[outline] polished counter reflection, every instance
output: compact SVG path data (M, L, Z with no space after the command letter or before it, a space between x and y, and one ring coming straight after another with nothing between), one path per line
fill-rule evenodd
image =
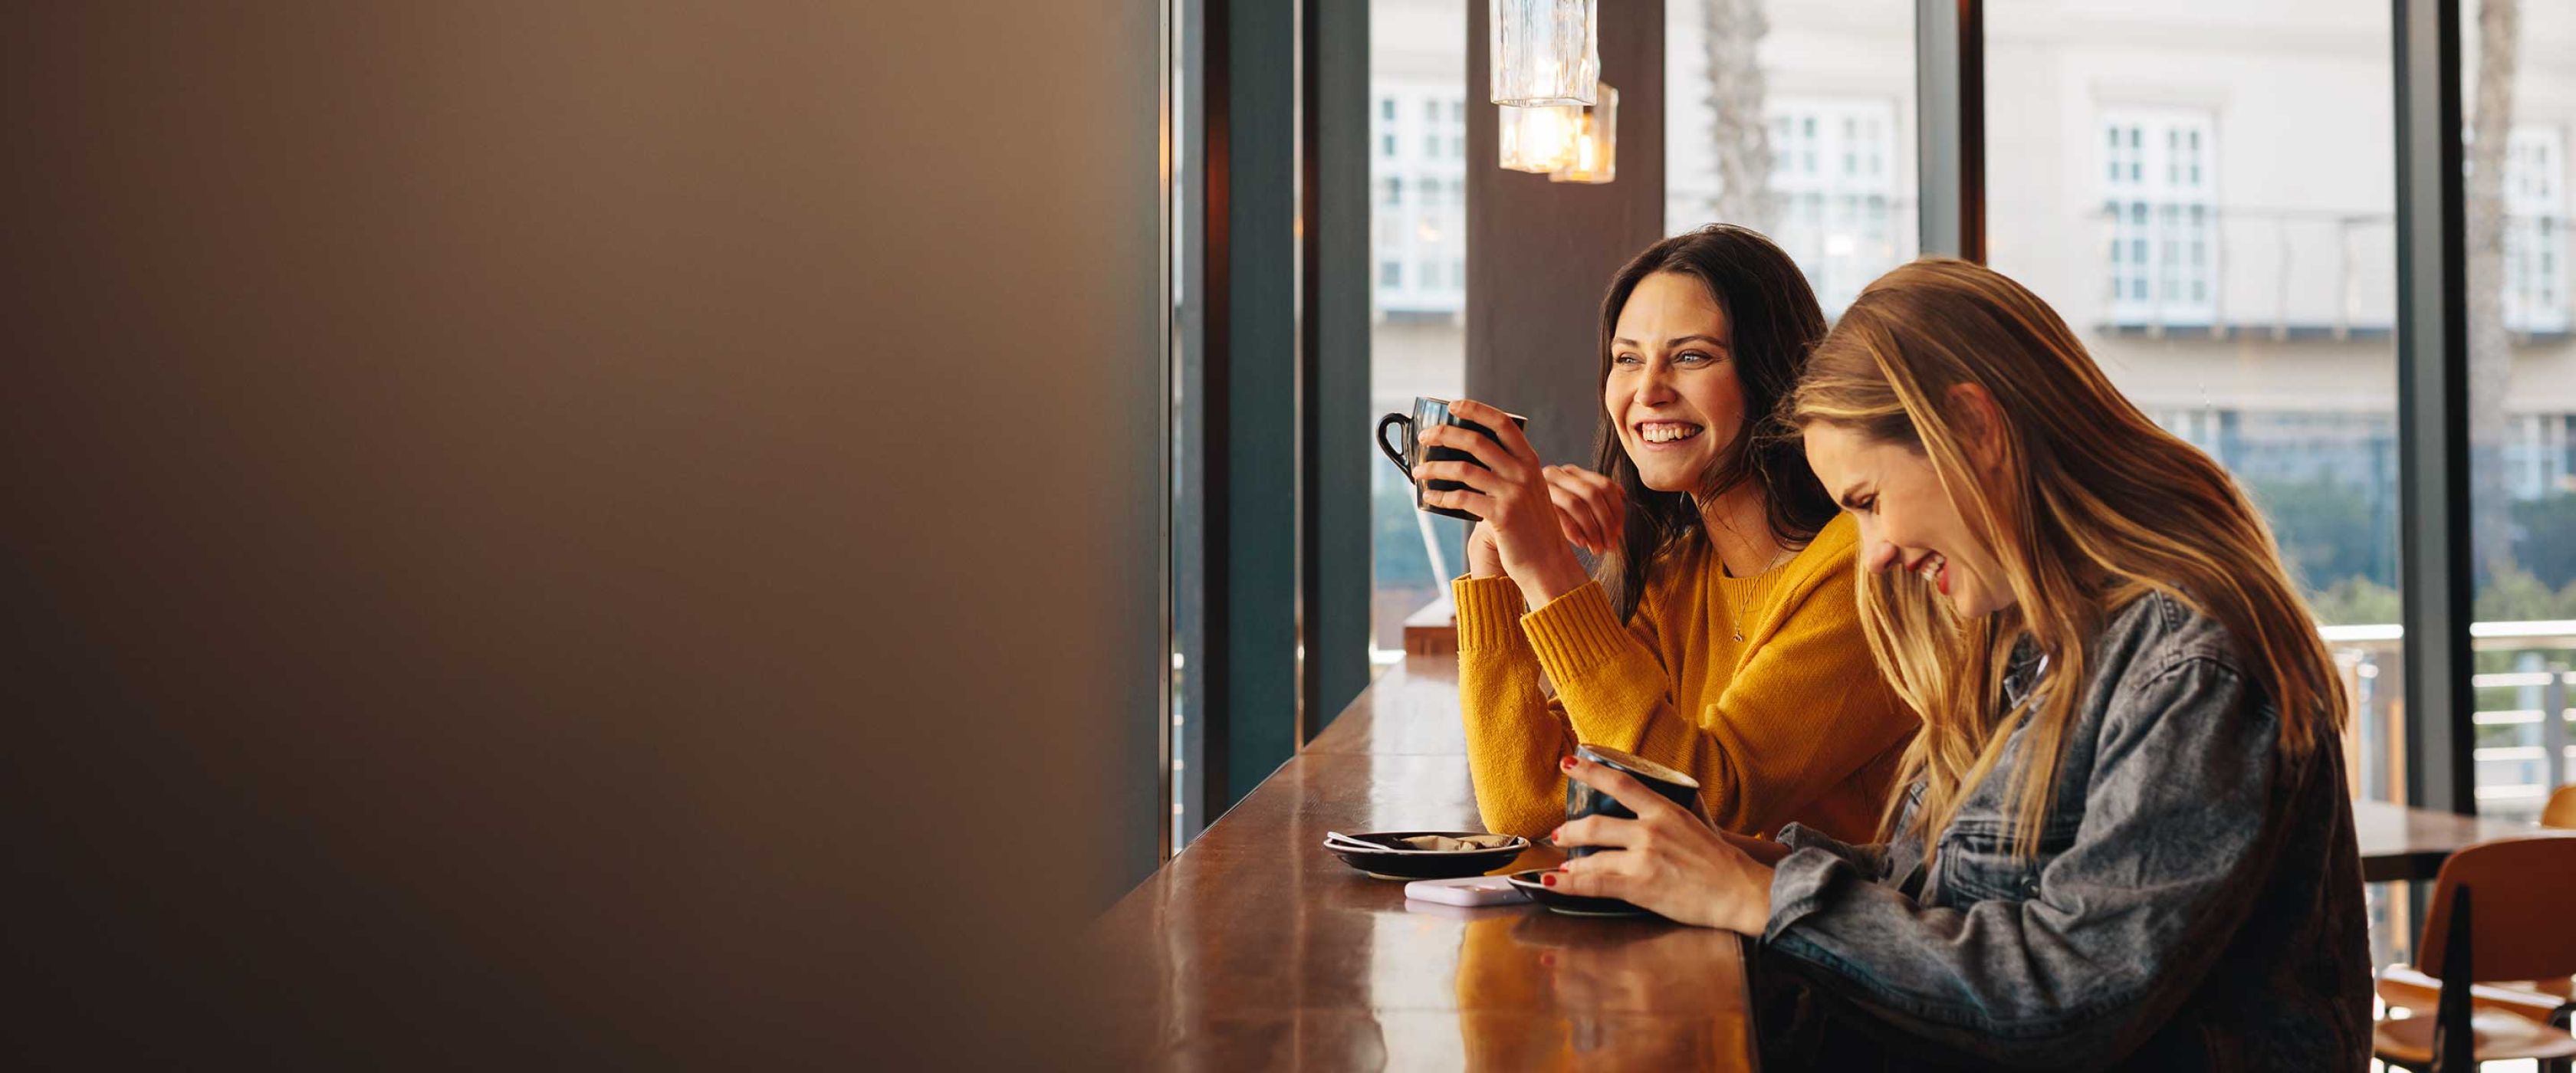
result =
M1327 830L1476 828L1452 672L1445 661L1419 659L1386 674L1310 747L1203 834L1198 842L1105 914L1096 928L1098 991L1109 1031L1099 1041L1116 1065L1193 1069L1300 1068L1485 1069L1744 1068L1753 1062L1740 942L1728 933L1645 919L1575 918L1528 906L1467 909L1406 901L1400 883L1371 879L1347 868L1318 846ZM1553 865L1559 856L1543 846L1523 855L1514 869Z

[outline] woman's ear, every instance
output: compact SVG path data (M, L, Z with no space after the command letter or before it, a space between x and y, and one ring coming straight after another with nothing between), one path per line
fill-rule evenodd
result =
M1989 392L1979 384L1962 382L1954 385L1946 392L1951 422L1972 462L1982 475L1993 476L2001 467L2005 450L2005 432L1999 407Z

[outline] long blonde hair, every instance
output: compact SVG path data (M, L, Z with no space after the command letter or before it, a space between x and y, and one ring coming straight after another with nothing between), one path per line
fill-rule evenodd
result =
M1919 834L1929 855L1968 792L1992 772L2015 729L2028 727L2009 801L2018 821L2017 854L2035 856L2068 732L2094 660L2090 645L2112 613L2148 593L2162 593L2223 624L2249 658L2248 673L2280 714L2282 750L2291 758L2326 744L2347 719L2348 705L2330 654L2278 557L2269 528L2219 463L2154 424L2116 389L2053 310L2007 276L1967 261L1929 258L1899 267L1868 286L1819 345L1789 406L1798 428L1827 424L1924 454L1976 538L1993 552L2016 603L1982 621L1963 621L1912 577L1884 571L1859 584L1860 617L1875 657L1925 724L1905 755L1884 824L1891 839ZM1962 444L1955 387L1973 383L1995 403L1999 480L1981 483ZM2026 633L2047 656L2054 684L2006 707L2000 685L2014 644ZM1910 833L1893 829L1907 789L1919 780L1925 789Z

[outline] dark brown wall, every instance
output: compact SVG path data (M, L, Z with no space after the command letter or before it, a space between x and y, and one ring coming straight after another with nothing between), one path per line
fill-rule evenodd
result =
M1152 863L1157 653L1156 4L612 3L25 4L0 42L0 351L0 670L12 1052L85 1065L290 1065L955 1065L1042 1043L1016 983L1042 982L1061 937Z
M1497 108L1489 102L1487 3L1469 0L1468 175L1467 388L1469 395L1530 417L1530 437L1545 461L1588 464L1600 407L1598 372L1598 312L1610 276L1632 256L1664 235L1664 3L1660 0L1601 0L1598 17L1602 79L1619 90L1617 177L1607 185L1553 184L1546 177L1497 168Z

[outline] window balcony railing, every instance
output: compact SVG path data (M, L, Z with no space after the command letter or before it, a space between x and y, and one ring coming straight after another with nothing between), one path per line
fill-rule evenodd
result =
M2474 790L2481 815L2533 821L2553 788L2566 783L2576 766L2576 745L2572 745L2570 689L2576 677L2576 621L2477 621L2470 628L2479 671L2471 675L2478 702L2472 715ZM2321 626L2321 633L2334 651L2354 701L2355 716L2346 741L2357 796L2385 800L2401 799L2405 736L2400 663L2401 625Z
M2386 338L2395 323L2395 222L2393 214L2285 208L2248 208L2178 203L2140 206L2103 205L2088 212L2069 238L2082 246L2073 263L2098 265L2092 310L2065 310L2077 323L2094 323L2113 333L2161 337L2204 336L2217 339L2328 340ZM2502 313L2508 330L2523 341L2568 335L2576 233L2566 216L2514 215L2506 223Z

